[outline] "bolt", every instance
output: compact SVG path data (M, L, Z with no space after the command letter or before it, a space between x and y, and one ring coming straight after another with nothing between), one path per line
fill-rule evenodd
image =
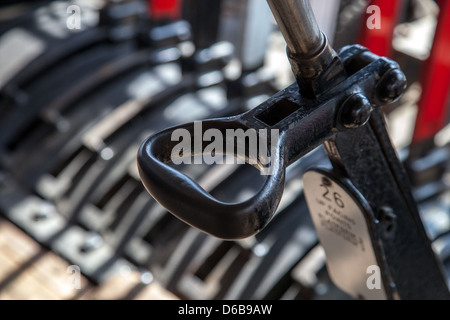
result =
M393 211L393 209L389 207L383 207L379 209L378 214L378 220L380 221L380 225L381 235L385 240L390 239L394 237L397 226L397 217Z
M154 278L153 274L149 271L147 270L145 270L141 272L141 275L140 280L142 284L147 285L153 282Z
M266 244L262 243L257 243L252 249L254 255L258 257L264 257L269 251L269 249Z
M111 160L114 156L114 152L110 147L106 147L102 149L100 153L101 158L106 161Z
M328 186L328 187L332 185L332 183L328 178L324 177L322 177L322 183L324 186Z
M394 68L385 73L381 79L378 83L376 89L377 96L379 100L383 103L390 103L394 102L400 98L400 97L406 89L407 85L407 81L405 76L403 72L398 68Z
M318 283L314 289L316 294L320 296L322 296L326 294L329 290L330 289L328 285L324 283Z
M370 101L363 95L359 93L356 93L347 98L342 105L340 112L339 118L340 122L344 127L348 129L352 129L357 128L366 124L370 118L372 107Z
M94 232L89 232L86 236L83 243L80 247L80 251L83 253L87 253L97 249L103 244L103 238L98 234Z
M47 202L43 202L45 203L40 204L32 217L33 220L37 222L39 221L46 220L55 212L55 206L51 203Z

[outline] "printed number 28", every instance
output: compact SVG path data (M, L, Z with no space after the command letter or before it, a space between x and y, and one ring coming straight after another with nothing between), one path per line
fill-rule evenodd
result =
M343 208L344 208L344 203L340 194L336 192L333 192L332 194L333 199L329 197L332 195L329 195L331 193L327 185L321 184L320 186L324 188L325 190L325 191L322 196L327 200L331 202L334 200L334 201L338 207Z

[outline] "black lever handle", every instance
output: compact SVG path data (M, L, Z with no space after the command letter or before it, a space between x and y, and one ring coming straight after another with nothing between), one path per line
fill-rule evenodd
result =
M236 239L248 237L258 232L269 222L279 203L283 192L285 176L284 153L280 143L271 147L270 160L270 173L259 191L250 199L241 203L224 203L214 198L198 184L185 174L170 167L167 163L171 161L172 153L178 141L172 141L172 133L179 129L187 131L191 137L199 134L196 130L194 122L165 130L151 137L144 142L139 150L138 159L139 172L146 188L160 204L185 222L205 232L224 239ZM242 115L218 120L211 120L202 122L201 138L208 129L219 130L225 137L227 129L241 129L245 131L250 129L242 120ZM233 153L237 157L248 158L248 154ZM262 170L264 169L261 163L255 162L255 166ZM224 139L223 150L226 150L228 141ZM189 156L199 155L193 151ZM190 150L196 150L195 146Z
M143 184L152 196L166 209L185 222L207 233L223 239L241 239L255 234L267 224L275 212L283 192L286 167L342 130L349 130L365 124L369 120L372 108L387 104L395 100L405 88L406 81L396 62L376 56L363 47L357 45L343 48L339 53L338 63L346 67L347 76L342 82L340 77L331 78L341 81L323 90L319 98L311 99L301 96L297 82L276 94L254 109L237 116L203 121L201 132L195 132L195 122L167 129L148 138L141 146L138 153L138 165ZM227 129L255 130L259 132L277 130L278 140L268 146L270 162L269 175L260 190L250 199L241 203L224 203L214 198L189 177L168 165L178 141L172 141L172 133L178 129L183 129L192 137L203 134L210 129L216 129L225 137ZM247 163L251 163L248 150L240 153L234 150L232 156L245 158ZM188 156L199 155L210 142L206 141L202 145L199 152L195 152L195 145L191 147L192 152ZM260 160L252 164L261 170L267 169ZM329 76L325 70L324 76ZM222 150L227 150L224 144Z

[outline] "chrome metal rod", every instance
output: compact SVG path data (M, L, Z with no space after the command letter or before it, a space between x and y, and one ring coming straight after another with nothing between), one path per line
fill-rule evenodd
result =
M281 32L285 39L288 49L288 53L293 70L297 78L301 77L306 79L315 78L330 64L335 55L333 49L329 46L327 38L320 30L309 2L308 0L267 0L273 14Z
M308 56L312 55L323 46L323 36L320 30L308 0L267 0L270 7L280 29L285 39L289 49L292 54L304 56Z

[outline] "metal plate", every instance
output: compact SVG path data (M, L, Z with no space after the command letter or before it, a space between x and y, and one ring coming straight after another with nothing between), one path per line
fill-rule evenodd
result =
M9 80L22 70L28 63L43 53L46 48L46 43L41 39L24 29L16 28L4 33L0 39L0 88L7 84Z
M366 217L370 208L348 182L335 179L332 175L323 170L314 169L306 172L303 177L305 197L321 244L326 252L327 266L330 276L336 285L344 291L354 297L360 299L387 299L380 270Z

